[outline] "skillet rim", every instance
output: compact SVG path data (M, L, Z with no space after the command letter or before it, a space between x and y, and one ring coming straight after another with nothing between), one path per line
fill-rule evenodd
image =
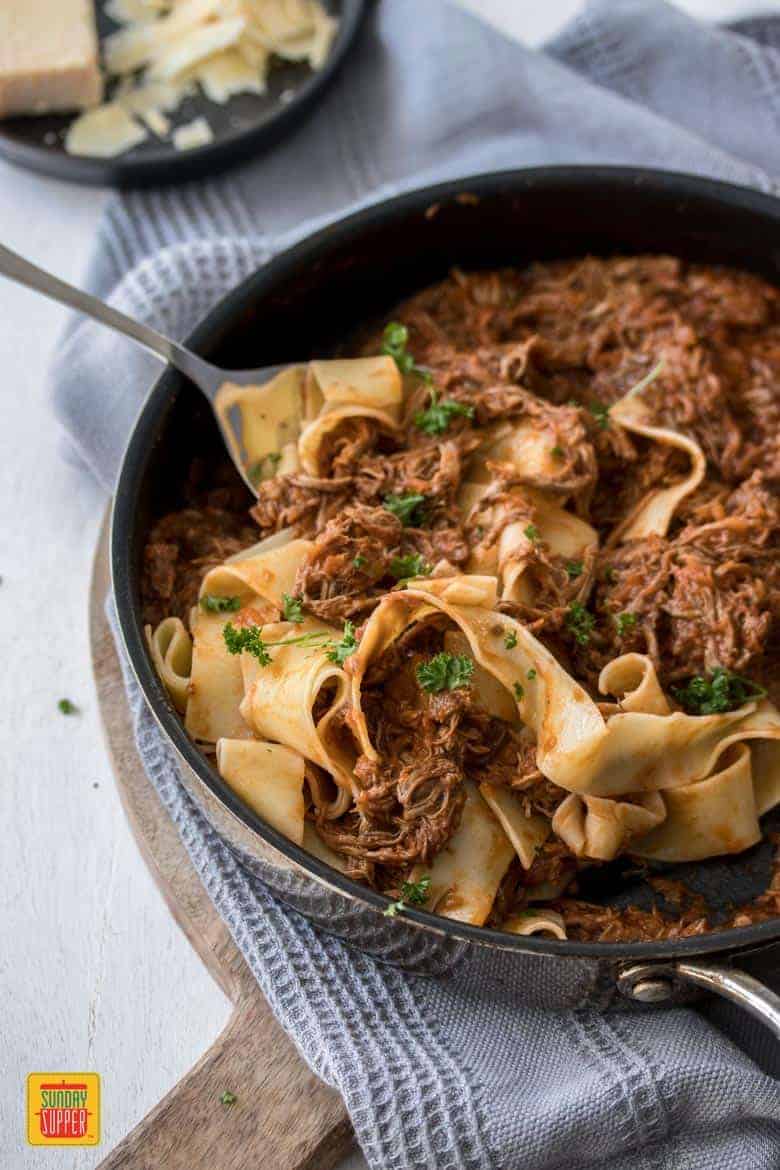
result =
M433 204L447 202L464 193L488 196L503 193L509 187L514 197L546 185L558 191L567 186L573 193L609 188L628 197L638 189L647 188L668 197L699 197L775 221L780 230L780 199L747 187L682 172L619 166L594 166L578 164L509 169L470 175L420 187L411 187L389 198L376 200L309 233L274 256L218 301L185 339L185 344L206 359L223 331L239 318L246 305L261 301L279 282L309 260L318 259L325 244L336 248L355 233ZM224 809L314 880L380 914L392 900L352 880L288 840L241 803L190 740L151 664L143 634L141 617L131 592L136 573L129 557L137 501L148 453L159 437L160 423L171 398L179 392L184 378L168 366L154 384L136 417L116 482L111 514L110 569L119 628L130 667L152 714L167 740ZM513 935L496 929L459 923L426 910L405 909L403 921L428 932L493 949L571 959L595 959L608 962L672 960L679 957L756 950L780 938L780 917L743 927L723 929L675 940L627 942L585 942Z

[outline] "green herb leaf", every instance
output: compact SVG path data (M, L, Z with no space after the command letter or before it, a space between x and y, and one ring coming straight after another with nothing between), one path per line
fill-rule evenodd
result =
M254 626L236 628L230 621L223 628L223 639L229 654L238 654L245 651L251 654L257 658L261 666L267 665L272 661L266 645L262 638L262 627Z
M220 1102L225 1106L231 1106L235 1104L238 1099L236 1095L229 1090L224 1090L220 1097Z
M404 556L398 556L391 559L390 572L396 579L401 580L410 578L427 576L431 571L431 567L420 554L411 554Z
M704 676L693 676L681 687L672 687L670 692L688 714L697 715L717 714L733 710L752 700L758 700L766 696L766 690L753 682L722 667L715 667L708 678Z
M447 652L441 652L427 662L419 664L416 671L417 681L425 691L432 693L463 688L469 686L474 670L474 661L466 655L453 655Z
M599 402L593 402L589 405L589 409L595 418L600 428L604 430L608 429L610 425L609 410L609 406Z
M70 715L78 713L78 708L72 701L66 698L64 698L59 700L57 705L60 712L65 715Z
M428 382L432 380L429 372L416 364L413 356L407 349L409 335L407 327L397 322L391 322L384 329L381 351L383 355L392 357L402 375L408 375L413 374Z
M618 634L622 637L632 628L636 625L637 617L635 613L628 611L615 615L615 623Z
M417 428L430 435L441 435L447 430L452 419L457 416L473 418L474 412L473 406L461 403L451 399L446 399L439 401L436 391L432 389L430 405L426 410L418 412L414 417L414 422Z
M524 530L524 534L528 540L533 543L539 540L540 533L537 527L533 524L528 524Z
M400 898L385 909L384 916L393 917L409 905L423 905L426 901L430 892L431 879L430 875L423 875L418 881L414 882L405 881L402 885L400 891Z
M518 642L516 631L512 629L505 633L504 644L505 648L509 650L515 648Z
M343 635L341 641L337 643L328 651L327 656L330 661L342 666L347 658L351 656L357 648L357 641L355 637L353 622L346 620L344 626Z
M357 569L361 569L366 563L366 557L361 554L359 554L354 557L353 562L353 566Z
M584 567L582 561L575 560L571 560L566 563L565 568L570 580L576 579L582 575Z
M521 683L516 681L513 686L514 693L515 697L518 701L522 700L524 693L524 689Z
M214 613L235 612L241 608L241 599L237 596L224 596L209 594L204 594L200 599L201 608L206 612Z
M551 450L551 455L556 458L561 459L565 456L565 452L562 446L556 444Z
M269 478L276 474L276 469L281 461L282 457L281 453L277 452L270 452L259 459L249 468L247 473L250 479L255 482L265 478L267 473Z
M385 509L397 516L403 526L412 527L419 527L425 522L425 507L426 497L419 493L406 493L401 495L392 494L385 497L383 503Z
M590 640L590 635L595 623L595 617L579 602L573 602L568 608L565 623L579 645L587 645Z
M256 657L261 666L268 666L272 661L268 648L295 644L319 646L331 641L327 633L314 631L294 637L287 638L272 642L265 642L262 636L262 626L245 626L237 629L231 622L227 622L222 631L225 644L229 654L238 654L245 651Z
M606 583L611 584L615 583L616 579L616 572L614 568L608 565L604 572L604 579Z
M527 680L534 680L537 676L537 672L535 668L530 668L527 673Z
M282 597L283 606L282 609L284 620L297 624L304 622L304 616L302 610L302 602L300 598L294 597L283 592Z

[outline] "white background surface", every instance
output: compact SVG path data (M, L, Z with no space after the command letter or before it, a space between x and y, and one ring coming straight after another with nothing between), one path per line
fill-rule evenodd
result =
M89 1170L151 1108L204 1051L227 1020L228 1005L172 921L138 855L118 803L101 738L88 656L86 597L93 548L104 503L98 490L60 460L57 429L45 402L44 381L49 356L63 324L64 313L47 302L0 280L0 575L0 708L3 725L0 787L0 1167L4 1170ZM0 240L67 279L80 280L106 193L35 177L0 164ZM24 1136L24 1085L28 1071L95 1070L103 1077L103 1143L99 1150L29 1149ZM531 44L544 39L580 6L577 0L462 0L463 4ZM758 6L735 0L686 0L683 6L699 15L724 18ZM56 708L61 696L77 702L81 714L66 719ZM357 1155L347 1163L350 1170L365 1165Z

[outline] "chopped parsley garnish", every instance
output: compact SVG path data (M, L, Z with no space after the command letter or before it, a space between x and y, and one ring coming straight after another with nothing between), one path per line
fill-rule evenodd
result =
M576 579L582 575L583 571L583 561L571 560L566 563L565 568L570 580Z
M225 596L209 594L204 594L200 599L201 608L206 612L214 613L235 612L241 608L241 599L237 596Z
M271 662L271 658L267 650L267 645L262 638L262 627L254 626L237 628L229 621L223 628L223 638L227 649L230 654L238 654L245 651L254 655L263 667Z
M384 329L381 353L393 359L402 375L415 375L427 382L431 381L431 374L417 364L413 356L407 349L409 335L407 327L397 322L391 322Z
M66 698L63 698L59 700L57 705L59 712L65 715L70 715L78 713L78 708L72 701Z
M614 568L608 565L604 572L604 580L609 584L613 584L616 579L616 572Z
M551 450L551 455L556 458L561 459L565 456L565 452L562 446L556 444Z
M579 645L587 645L590 640L590 635L595 623L595 617L579 602L574 602L569 606L565 621L568 628Z
M263 478L268 469L271 475L275 474L276 469L281 461L282 457L281 453L277 452L270 452L256 461L248 470L248 476L254 483Z
M297 624L304 622L304 616L302 610L302 602L300 598L294 597L283 592L282 597L283 606L282 609L284 620Z
M524 530L524 534L529 541L534 542L538 541L540 534L538 528L533 524L528 524Z
M287 638L272 642L263 641L261 626L252 626L237 628L229 621L223 628L223 638L229 654L238 654L245 651L256 657L261 666L267 666L272 661L268 648L296 644L317 646L330 641L328 634L324 632L313 631L296 637Z
M589 409L601 429L605 430L609 428L610 424L609 411L609 406L599 402L594 401L589 405Z
M432 693L469 687L474 670L474 661L466 655L455 655L442 651L433 658L417 667L416 674L420 686L426 691Z
M399 495L392 494L385 497L383 503L384 508L398 517L404 527L419 527L424 522L426 497L419 493L406 493Z
M625 635L629 630L635 626L637 619L636 614L628 611L615 615L615 622L618 634L621 636Z
M461 403L451 399L444 399L439 402L436 390L431 390L431 398L429 407L425 410L417 413L414 417L414 424L425 433L433 436L443 434L448 428L452 418L459 416L473 418L474 412L473 406Z
M523 697L524 693L524 689L521 683L515 682L513 688L515 697L519 702Z
M353 566L357 569L361 569L366 563L366 557L361 554L359 554L354 557L352 562Z
M407 881L403 882L400 891L400 896L398 900L387 907L384 912L384 916L395 917L398 912L404 910L408 905L417 906L423 905L427 900L430 889L431 879L430 875L424 875L414 882Z
M510 630L505 634L504 643L505 648L509 650L517 646L517 635L515 630Z
M431 567L421 554L411 554L404 556L397 556L392 559L390 567L391 574L398 580L425 576L430 573Z
M220 1097L220 1102L225 1106L232 1106L238 1101L237 1095L229 1090L224 1090Z
M535 668L530 668L527 673L527 680L534 680L537 676L537 672Z
M357 641L355 637L353 622L346 620L344 626L342 639L337 643L328 651L327 656L330 661L342 666L347 658L351 656L357 648Z
M733 710L752 700L757 700L766 696L766 690L753 682L722 667L715 667L709 676L694 676L687 681L683 687L671 687L671 693L687 713L693 715L704 715L717 714Z

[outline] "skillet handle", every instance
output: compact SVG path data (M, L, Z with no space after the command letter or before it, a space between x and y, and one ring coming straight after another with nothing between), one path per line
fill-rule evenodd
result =
M780 996L750 974L725 965L710 963L676 962L675 972L678 979L723 996L737 1004L764 1024L780 1043Z
M618 988L628 998L641 1003L659 1003L675 999L680 986L692 985L720 995L734 1002L765 1025L780 1043L780 996L752 975L733 967L720 963L678 961L671 963L641 963L625 964L618 973Z

